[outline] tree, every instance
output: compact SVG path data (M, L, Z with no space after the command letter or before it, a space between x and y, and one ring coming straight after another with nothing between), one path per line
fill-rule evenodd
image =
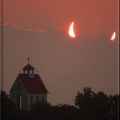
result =
M90 107L92 105L94 96L95 94L91 89L90 87L86 87L88 88L83 88L83 92L80 93L79 90L76 97L75 98L75 105L79 107L81 109L85 109L86 106L88 109L88 105Z
M117 120L117 119L119 115L119 95L115 94L117 95L110 95L109 98L110 111L111 115L110 118L111 116L112 120Z
M101 91L96 93L92 91L90 87L86 87L88 88L83 88L83 90L80 94L80 92L78 92L76 97L75 98L75 105L78 106L81 113L85 119L89 119L104 120L111 120L110 116L113 116L114 114L114 118L118 119L117 118L117 109L116 109L118 104L117 101L117 97L115 96L107 97L109 96L104 93L105 92L101 92Z
M10 119L11 117L11 119L15 117L17 111L16 110L15 104L12 102L6 93L7 92L1 91L1 95L0 93L1 99L1 108L2 118L3 120L7 120L9 118Z

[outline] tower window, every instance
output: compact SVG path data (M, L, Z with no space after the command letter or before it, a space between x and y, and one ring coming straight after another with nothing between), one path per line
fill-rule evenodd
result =
M29 72L26 70L25 73L26 74Z
M33 71L31 70L28 72L31 74L33 74Z

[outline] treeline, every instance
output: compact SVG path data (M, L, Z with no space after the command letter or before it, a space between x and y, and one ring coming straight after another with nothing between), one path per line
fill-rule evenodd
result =
M14 104L5 92L1 92L1 98L2 102L1 106L2 114L1 113L2 120L118 120L119 114L119 95L108 95L103 92L96 92L92 91L92 89L88 87L85 88L84 87L82 92L78 92L74 100L75 106L74 106L63 104L56 105L54 106L48 103L34 105L32 109L30 111L24 110L20 110L22 111L17 110Z

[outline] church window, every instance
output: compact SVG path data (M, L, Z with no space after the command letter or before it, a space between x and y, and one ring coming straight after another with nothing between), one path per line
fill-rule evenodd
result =
M33 74L33 72L34 71L30 70L30 74Z
M39 101L39 96L36 96L36 103L40 102Z
M33 105L33 96L31 96L30 99L30 104Z
M26 69L25 74L27 74L27 70Z
M44 96L42 96L42 102L44 102Z
M22 96L20 95L18 95L18 106L20 110L22 107Z

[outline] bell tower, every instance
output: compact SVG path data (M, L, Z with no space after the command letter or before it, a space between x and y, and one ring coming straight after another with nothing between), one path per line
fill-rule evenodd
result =
M30 58L28 56L28 63L23 69L23 73L27 75L29 76L27 77L34 77L34 68L31 64L30 66Z

